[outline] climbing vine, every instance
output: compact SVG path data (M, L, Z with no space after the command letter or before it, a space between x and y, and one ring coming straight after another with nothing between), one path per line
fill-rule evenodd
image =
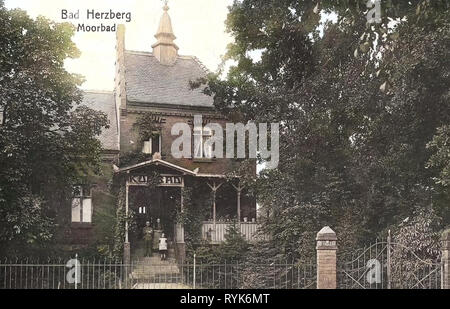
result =
M152 113L146 112L139 116L134 124L133 123L132 129L138 136L137 144L134 150L130 151L126 153L121 153L120 158L120 167L128 166L149 160L152 157L151 154L142 153L142 149L145 141L147 141L151 138L156 138L160 134L161 128L160 124L155 120L157 118Z
M129 209L128 216L126 212L125 197L125 188L123 185L119 190L117 201L116 217L116 221L114 233L114 243L113 254L114 258L119 259L123 258L123 253L125 237L125 224L128 219L128 228L129 234L136 230L135 212Z
M181 203L177 207L177 222L184 224L184 231L187 259L192 258L193 253L202 242L201 226L204 220L209 217L212 201L212 197L210 191L204 187L204 184L195 183L190 187L185 187L182 192L183 200L183 211L181 211ZM194 196L193 192L197 192ZM208 198L203 198L208 195Z
M146 112L139 116L136 121L133 125L133 130L138 131L139 141L140 145L145 141L149 140L151 138L157 137L161 129L160 124L155 120L156 118L154 114L150 112Z

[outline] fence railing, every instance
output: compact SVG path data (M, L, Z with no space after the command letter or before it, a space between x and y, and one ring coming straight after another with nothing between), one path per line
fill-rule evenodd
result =
M316 287L316 263L306 263L278 262L262 264L240 263L206 264L199 263L179 264L167 262L159 264L137 261L126 265L120 262L111 260L94 261L79 259L73 259L68 261L58 260L60 261L35 262L12 260L2 260L0 264L0 289L156 289L160 288L177 289L238 289L242 288L257 289L311 289Z
M212 243L220 243L225 241L225 236L231 223L216 222L215 224L212 222L207 221L202 223L202 238L211 242ZM250 242L254 242L259 240L259 235L256 233L261 225L255 222L242 222L239 224L235 223L239 228L242 235L246 241Z

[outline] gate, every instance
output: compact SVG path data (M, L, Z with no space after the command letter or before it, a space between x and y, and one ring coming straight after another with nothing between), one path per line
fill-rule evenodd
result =
M337 286L342 289L440 289L442 285L442 265L438 258L434 259L424 259L420 257L410 248L401 244L392 242L389 234L386 241L382 240L376 240L373 244L355 251L343 254L338 257Z

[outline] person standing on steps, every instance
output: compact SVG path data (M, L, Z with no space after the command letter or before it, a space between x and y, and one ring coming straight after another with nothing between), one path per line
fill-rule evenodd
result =
M152 256L152 252L153 234L153 230L151 226L149 220L148 222L147 220L146 225L143 230L143 235L145 246L145 257L150 257Z
M164 233L163 232L161 236L159 239L159 250L161 258L162 261L167 259L167 238L166 238Z

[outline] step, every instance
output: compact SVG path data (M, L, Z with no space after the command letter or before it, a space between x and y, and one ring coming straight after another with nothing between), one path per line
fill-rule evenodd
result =
M135 289L191 289L192 287L179 283L135 283L132 288Z

